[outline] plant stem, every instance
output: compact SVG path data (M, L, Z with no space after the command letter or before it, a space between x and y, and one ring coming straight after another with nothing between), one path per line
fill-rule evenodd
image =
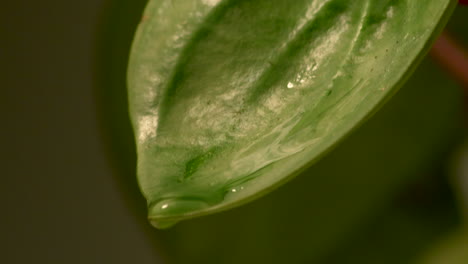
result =
M431 51L431 55L465 88L465 91L468 95L468 52L463 49L462 45L457 42L446 30L439 38L436 42Z

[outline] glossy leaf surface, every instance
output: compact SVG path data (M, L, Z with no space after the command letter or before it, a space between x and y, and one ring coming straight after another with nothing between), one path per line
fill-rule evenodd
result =
M175 1L162 0L149 2L133 44L128 74L130 109L137 144L138 166L138 179L149 206L149 216L155 226L164 227L181 220L230 208L252 199L276 187L301 171L334 145L360 123L402 83L427 48L427 44L444 23L454 1L445 0L407 1L400 0L392 1L297 0L293 3L288 0L224 1L208 0Z
M408 185L417 182L440 187L443 183L431 180L431 175L441 164L441 159L460 142L462 137L463 103L462 94L456 83L441 72L435 64L427 58L392 100L327 155L292 181L271 193L246 205L223 212L183 222L170 229L158 233L164 253L168 255L167 263L217 264L222 263L383 263L410 263L410 258L417 257L445 231L454 226L453 222L456 206L438 202L440 194L429 191L427 203L415 202L412 196L421 197L421 190L408 189ZM402 192L411 196L402 200Z

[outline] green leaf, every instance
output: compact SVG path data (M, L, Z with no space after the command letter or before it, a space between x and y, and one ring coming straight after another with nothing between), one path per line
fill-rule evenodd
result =
M462 90L438 68L436 64L427 59L390 102L321 160L304 172L294 180L270 194L248 204L231 210L183 222L168 230L158 232L163 250L168 255L167 263L215 264L254 263L367 263L410 263L409 255L420 254L422 248L433 241L435 237L453 226L455 206L445 203L439 204L437 193L428 192L430 207L416 202L421 200L421 190L408 190L408 183L426 185L432 182L430 175L439 171L446 157L461 141L464 135L462 128L463 112ZM370 246L362 243L362 239L368 233ZM413 217L400 212L407 209ZM392 243L401 247L402 251L392 247ZM401 202L395 205L395 197ZM443 184L436 182L439 188ZM390 253L391 257L384 255Z
M244 203L268 192L282 184L309 166L370 115L405 81L427 49L430 42L444 24L456 1L442 0L413 1L407 0L357 1L335 0L296 0L293 5L290 0L193 0L189 1L153 0L147 6L133 44L128 73L130 111L137 144L137 167L140 186L149 206L149 218L155 226L163 228L181 220L224 210Z

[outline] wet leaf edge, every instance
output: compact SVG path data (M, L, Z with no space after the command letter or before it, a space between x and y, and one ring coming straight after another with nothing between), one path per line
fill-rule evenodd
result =
M148 215L148 220L156 227L160 229L164 229L163 224L165 222L175 223L180 221L192 219L198 217L217 213L241 206L270 193L290 181L310 167L330 152L378 111L387 101L391 99L412 75L425 57L436 40L445 27L449 20L457 5L457 0L451 0L447 5L437 24L413 60L406 69L402 73L397 82L393 84L387 93L377 102L369 106L369 109L363 114L362 118L353 125L347 130L340 132L337 140L324 147L322 152L313 158L304 165L280 180L265 188L261 191L241 199L226 203L222 203L204 210L168 217L159 217Z

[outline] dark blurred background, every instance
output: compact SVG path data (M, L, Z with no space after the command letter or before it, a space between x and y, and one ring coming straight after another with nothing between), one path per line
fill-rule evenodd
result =
M146 238L135 222L116 187L100 136L95 96L96 58L98 39L109 2L101 0L88 0L74 1L52 0L36 1L18 0L14 1L3 1L0 8L0 74L1 86L0 103L3 119L1 130L2 153L1 162L2 209L0 213L0 263L160 263Z
M101 0L63 1L53 0L35 1L17 0L2 3L0 10L0 76L1 84L0 105L4 118L1 131L2 152L1 187L0 263L162 263L159 256L163 250L181 263L207 263L202 255L211 251L203 247L216 245L213 263L231 263L218 258L232 254L232 263L250 263L282 257L268 255L270 251L291 248L297 263L311 263L300 254L311 251L316 242L322 252L316 254L321 263L388 263L374 261L385 256L395 256L394 263L420 254L407 249L409 244L415 244L415 250L430 248L432 241L454 232L461 223L456 201L448 177L454 154L460 148L464 136L461 87L432 60L426 59L414 77L381 112L308 174L339 175L344 171L346 178L337 188L335 178L314 182L317 190L299 189L311 183L303 177L268 197L241 209L181 225L167 232L154 231L145 221L143 212L134 213L131 199L124 195L126 181L130 182L133 194L137 193L133 176L120 181L106 137L106 116L126 114L107 107L100 87L113 82L121 89L125 82L124 67L132 32L145 1ZM305 203L321 214L322 218L299 212L300 220L284 219L268 210L267 206L283 200L294 192L297 200L305 199L302 195L313 192L310 199L331 200L331 207L309 201ZM458 9L449 27L455 37L467 46L466 21L468 11L466 7ZM259 255L253 256L240 246L242 239L248 240L248 233L258 237L244 244L255 249L259 234L272 243L258 249ZM281 220L292 231L271 232L278 226L261 222L269 217ZM309 235L303 248L294 248L291 242L301 234ZM225 219L233 219L245 228L239 231L222 225L231 223ZM224 241L218 237L236 236L237 240L222 247ZM360 186L374 192L348 192L349 188ZM133 200L138 208L145 207L140 197ZM260 217L247 219L241 216L247 214L253 217L262 210ZM309 223L317 228L293 228ZM340 209L347 217L336 214L333 208ZM343 225L341 220L349 226L341 230L335 227ZM342 202L354 198L358 204ZM359 164L365 159L374 165ZM166 246L157 247L156 239ZM240 262L248 257L253 261ZM326 186L329 191L319 193ZM133 168L131 163L123 169Z

